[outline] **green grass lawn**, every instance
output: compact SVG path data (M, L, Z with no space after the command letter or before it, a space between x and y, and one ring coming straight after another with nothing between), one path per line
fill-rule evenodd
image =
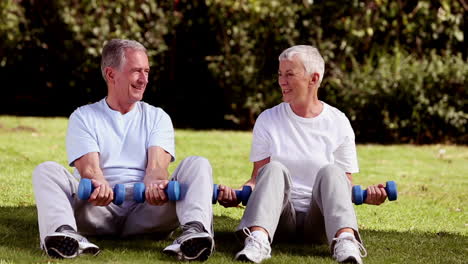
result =
M434 145L423 146L401 145L358 145L358 151L361 173L354 175L355 184L366 185L394 179L398 184L399 194L398 200L378 206L356 206L361 231L369 256L364 259L365 263L468 263L468 218L466 213L468 196L468 146ZM33 167L44 161L53 160L66 166L65 139L67 123L66 118L24 118L0 116L0 264L13 263L171 263L176 261L160 253L167 244L172 243L171 239L159 241L147 237L127 239L120 239L109 237L95 237L89 238L104 250L98 257L82 257L72 260L58 260L49 258L39 250L39 243L36 211L31 181ZM177 161L170 166L171 172L185 156L197 155L207 157L213 166L215 182L238 187L251 175L251 164L248 159L252 134L247 132L176 130ZM216 252L206 263L234 263L233 256L240 247L232 233L243 213L242 207L228 209L214 205ZM281 244L273 244L273 258L263 263L334 263L326 245ZM438 155L441 149L445 150L444 156Z

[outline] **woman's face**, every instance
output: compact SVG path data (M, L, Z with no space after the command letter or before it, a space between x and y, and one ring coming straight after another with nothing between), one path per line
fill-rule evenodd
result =
M303 103L309 100L312 89L308 89L311 81L311 75L307 74L303 65L295 55L291 60L281 60L279 65L278 78L278 82L280 86L282 91L283 101L288 103L293 104Z

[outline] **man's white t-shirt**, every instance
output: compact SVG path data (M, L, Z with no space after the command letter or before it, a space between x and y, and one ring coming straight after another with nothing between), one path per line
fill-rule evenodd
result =
M256 121L253 132L253 138L250 159L253 163L270 157L270 161L278 161L287 167L291 175L292 181L291 199L294 207L297 211L306 212L310 206L313 187L317 173L324 165L335 164L348 173L355 173L359 172L356 150L354 132L347 117L336 108L323 102L323 110L319 115L313 118L304 118L295 114L288 103L282 103L261 113Z
M70 116L66 140L66 146L69 165L73 166L75 160L90 152L99 152L100 166L107 181L112 185L119 183L131 183L143 181L147 163L147 149L152 146L160 146L172 156L172 161L175 161L175 154L174 131L170 117L160 108L155 107L143 102L137 102L131 111L123 115L119 112L111 109L104 98L98 102L77 108ZM79 173L75 167L74 175L80 179Z

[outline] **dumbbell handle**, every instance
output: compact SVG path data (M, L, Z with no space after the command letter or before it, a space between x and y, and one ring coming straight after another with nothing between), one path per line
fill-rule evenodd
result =
M243 186L242 190L235 190L237 201L239 204L241 201L244 206L247 205L249 199L251 194L252 190L251 186L244 185L246 186ZM216 204L218 198L219 192L219 188L217 184L214 184L213 189L212 203L215 204Z
M169 181L168 185L164 191L170 201L176 201L180 200L180 184L176 181ZM144 183L140 182L134 184L133 196L135 201L139 203L143 203L146 199L145 194L145 190L146 188Z
M78 197L82 200L88 200L90 197L95 188L92 183L90 179L84 178L80 180L80 181L78 189ZM113 199L113 203L117 205L119 205L123 203L125 199L125 186L122 184L116 184L113 189L114 196Z
M353 198L353 202L357 205L363 204L367 197L367 189L362 191L361 186L355 185L357 186L353 186L352 192ZM385 188L389 201L392 201L397 200L397 196L398 196L396 183L393 181L387 181L386 184Z

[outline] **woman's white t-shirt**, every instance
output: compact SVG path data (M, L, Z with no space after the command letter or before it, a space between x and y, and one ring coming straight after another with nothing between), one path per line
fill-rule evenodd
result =
M250 159L253 163L270 157L270 161L278 161L287 167L291 175L293 186L291 192L291 197L294 207L297 211L306 212L310 206L313 187L317 173L324 165L334 164L340 167L346 172L355 173L359 172L356 150L354 133L348 118L336 108L323 102L323 110L319 115L313 118L304 118L295 114L288 103L282 103L261 113L256 121L253 132L253 138Z

